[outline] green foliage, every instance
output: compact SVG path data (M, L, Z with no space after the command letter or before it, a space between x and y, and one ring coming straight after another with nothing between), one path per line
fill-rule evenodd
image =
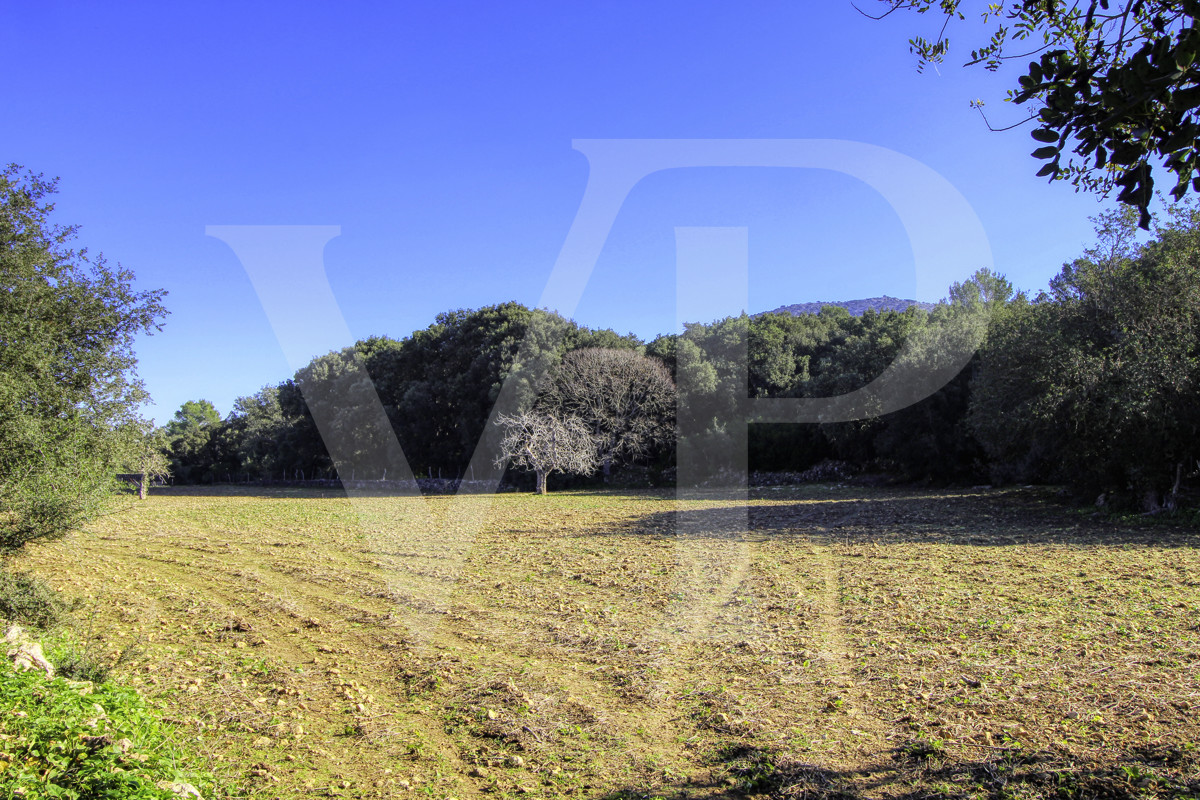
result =
M1012 471L1014 477L1050 477L1066 481L1082 495L1106 494L1127 504L1139 503L1147 510L1175 506L1182 480L1200 459L1200 253L1200 212L1186 207L1175 211L1172 220L1156 230L1156 238L1143 246L1134 242L1135 220L1131 213L1103 215L1098 221L1099 243L1065 268L1034 304L1017 304L1007 313L985 355L975 389L970 422L996 464Z
M804 389L805 396L813 397L831 397L848 393L865 386L881 374L895 360L906 340L927 325L928 315L915 307L903 312L865 313L860 317L845 319L836 347L826 351L814 367L814 374ZM882 418L834 423L822 427L838 458L858 463L869 463L875 458L874 440L882 424Z
M212 402L205 400L198 401L187 401L182 404L166 427L166 435L172 439L184 436L192 432L214 427L222 421Z
M1064 444L1064 438L1048 420L1043 408L1052 396L1050 383L1054 376L1040 366L1052 363L1054 352L1058 346L1051 305L1043 303L1032 304L1022 295L995 317L988 342L982 350L978 368L972 377L970 405L967 424L971 433L984 449L991 479L997 483L1030 482L1046 478L1058 452Z
M109 659L100 654L90 641L82 646L69 646L56 653L56 665L57 673L64 678L101 683L107 681L113 672L137 657L141 650L138 644L131 644L122 649L115 658Z
M372 479L398 475L397 439L414 474L458 477L465 472L478 443L486 438L491 449L498 444L500 429L486 425L503 383L512 378L515 390L512 410L529 407L565 353L590 348L634 351L642 345L635 337L585 328L554 313L507 303L474 310L461 310L440 314L434 324L400 341L384 336L371 337L345 349L316 357L289 380L237 400L228 419L222 422L206 400L185 404L164 431L171 441L172 466L178 483L212 482L234 476L254 478L332 478L336 460L348 477ZM378 414L376 398L383 408L387 421ZM335 455L326 450L331 443L339 450Z
M316 358L296 373L292 383L303 404L305 429L316 430L329 451L333 462L350 468L344 477L377 478L382 476L394 457L394 439L386 417L377 413L376 390L354 347Z
M908 741L899 747L899 752L908 758L920 761L927 761L945 758L947 754L943 740L922 736Z
M745 468L744 457L747 448L746 403L748 398L746 360L751 322L747 315L717 321L711 324L687 323L683 334L675 339L673 347L678 396L677 407L677 465L686 472L678 478L683 483L708 480L723 474L736 474Z
M278 474L289 465L295 448L290 435L293 427L285 414L281 398L281 388L277 386L266 386L254 395L237 399L227 422L228 436L233 443L238 464L235 471L260 476Z
M981 474L982 450L965 424L971 396L970 384L980 365L976 355L963 369L932 394L905 408L882 417L875 424L872 445L875 457L887 470L907 479L932 479L940 482L974 480ZM986 344L993 321L1007 306L1013 295L1012 285L1002 276L982 268L966 280L950 286L948 303L939 304L925 316L925 324L914 325L914 331L923 329L931 335L915 340L907 357L910 365L923 370L934 370L943 352L959 347L961 343L950 340L963 335L975 337L978 344ZM988 325L986 334L973 329L978 325Z
M142 425L135 408L147 396L135 376L134 336L157 329L164 314L161 291L134 291L132 273L69 247L76 230L49 222L55 184L12 165L0 172L0 548L16 548L31 540L59 536L78 527L101 508L114 486L113 476L129 459Z
M221 460L222 422L220 415L209 400L184 402L161 432L161 436L167 443L170 470L181 483L212 483L216 478L217 466Z
M73 686L61 677L49 681L40 671L15 672L6 661L0 665L0 729L5 741L0 759L0 793L8 797L40 798L169 800L177 796L159 783L181 781L193 784L206 796L212 796L212 780L206 776L180 775L185 759L174 743L174 733L161 722L134 691L105 683L94 688Z
M364 361L375 382L407 458L416 473L443 471L450 475L461 475L481 438L498 436L499 429L487 430L487 419L506 379L517 380L516 408L528 408L541 387L530 382L549 373L566 352L589 347L635 348L641 343L631 337L620 337L611 331L592 331L551 312L529 309L515 302L468 311L462 310L440 314L434 324L400 342L386 346L368 339Z
M845 338L847 326L855 319L843 308L827 306L817 314L767 313L751 319L748 344L749 376L749 394L753 397L807 397L812 388L813 369L831 354ZM818 427L810 425L782 424L755 424L750 426L747 445L751 468L761 470L803 470L832 455L830 442Z
M1180 504L1200 456L1200 366L1200 214L1183 208L1145 245L1135 245L1136 214L1110 215L1101 220L1100 241L1032 301L988 269L950 287L947 300L931 307L855 315L829 305L816 314L743 316L686 326L682 334L658 337L639 351L637 340L581 328L556 315L512 304L440 315L435 324L401 341L378 336L315 359L291 380L238 401L228 420L221 422L209 403L186 404L170 427L179 454L192 439L203 442L176 471L200 481L225 473L269 477L331 476L333 462L321 434L336 441L339 465L354 465L359 478L380 478L398 461L394 433L415 473L462 476L480 439L492 453L514 426L486 426L506 379L516 388L505 417L532 410L578 421L589 429L603 463L646 459L667 467L673 449L679 481L703 481L744 468L800 471L830 457L913 481L1065 481L1083 495L1098 493L1149 509ZM753 397L827 398L843 396L876 382L893 365L928 379L928 394L896 383L895 390L913 393L912 404L884 414L884 392L872 398L880 407L865 419L816 425L747 424ZM656 381L653 396L618 392L625 369ZM956 375L961 359L946 356L980 349ZM579 460L566 470L588 474L593 467ZM367 413L378 398L384 413ZM671 378L680 386L672 400Z
M1198 0L1095 0L1079 3L1062 0L1022 0L1004 8L998 3L977 4L977 12L995 28L989 41L972 52L968 64L982 64L989 70L999 69L1005 60L1034 57L1007 98L1015 104L1030 104L1037 125L1031 135L1040 146L1031 155L1045 162L1037 174L1103 193L1119 187L1118 200L1140 210L1139 226L1149 228L1148 206L1153 196L1153 170L1165 169L1178 179L1171 193L1177 201L1200 186L1196 172L1200 143L1200 123L1195 112L1200 105L1200 34L1194 19L1200 8ZM934 40L914 36L909 45L923 64L943 61L949 50L948 22L965 19L963 0L880 0L890 7L885 14L900 9L935 13L946 17Z

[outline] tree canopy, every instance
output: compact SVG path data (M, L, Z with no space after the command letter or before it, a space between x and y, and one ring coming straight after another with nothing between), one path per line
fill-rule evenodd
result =
M1181 207L1145 246L1134 241L1135 221L1131 214L1109 213L1098 219L1099 243L1065 267L1034 303L1019 302L1004 316L983 356L983 365L975 391L970 423L1003 478L1062 480L1090 500L1103 492L1107 500L1152 511L1176 506L1184 478L1200 466L1200 270L1200 210Z
M184 402L162 431L162 436L167 442L171 472L182 482L210 482L214 480L220 456L218 452L222 419L213 404L207 400Z
M113 486L115 473L139 456L144 427L136 409L147 396L135 373L134 337L158 329L164 314L163 291L136 291L132 272L70 247L77 230L50 221L56 183L12 165L0 172L0 546L14 548L34 539L57 536L77 527L98 509Z
M1118 188L1118 200L1140 210L1139 226L1149 228L1155 170L1166 170L1177 178L1171 193L1176 200L1200 188L1197 159L1200 154L1200 63L1200 33L1194 24L1200 0L1025 0L1009 3L966 3L961 0L878 0L889 6L884 15L903 9L942 17L933 37L915 36L909 42L921 65L944 61L949 52L951 23L964 21L972 5L992 31L990 39L972 50L967 64L997 70L1007 61L1032 59L1007 97L1013 104L1028 105L1035 126L1030 135L1040 144L1031 154L1045 163L1036 174L1103 194Z
M601 464L607 475L614 463L629 462L648 455L668 442L673 435L676 399L674 383L663 362L632 350L591 347L568 352L554 371L548 387L538 400L537 407L558 418L575 417L584 423L590 431Z
M531 470L536 474L536 494L547 494L547 477L555 472L582 474L592 473L598 463L597 442L585 421L568 414L557 414L539 410L532 410L498 416L496 423L503 432L499 454L496 459L497 467L506 463Z
M1031 298L988 269L949 286L947 299L930 307L854 314L830 305L813 314L768 313L694 324L646 344L606 331L589 331L560 316L513 303L439 315L435 323L401 340L378 336L314 359L291 379L240 400L223 423L202 403L185 405L173 426L199 425L214 443L203 468L176 471L180 480L345 478L373 480L394 475L397 438L414 475L451 479L485 477L469 465L478 440L503 463L533 471L542 490L553 471L588 476L608 461L615 481L705 483L743 469L844 475L867 470L917 481L1061 482L1079 498L1150 511L1193 503L1200 462L1200 211L1182 203L1144 246L1136 243L1136 211L1101 217L1097 244L1063 269L1046 290ZM908 406L862 419L812 424L752 422L758 398L826 398L843 396L870 384L898 362L945 384ZM956 375L944 369L946 352L960 351L964 335L978 351ZM493 410L503 382L512 379L520 387L516 406ZM333 430L342 458L327 453L321 434ZM386 414L363 413L377 398Z

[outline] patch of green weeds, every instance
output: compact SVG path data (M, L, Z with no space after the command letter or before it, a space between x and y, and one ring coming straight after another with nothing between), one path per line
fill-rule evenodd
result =
M909 740L899 748L900 755L909 759L921 761L927 761L945 758L947 754L942 740L924 736Z
M38 671L17 672L7 663L0 665L0 733L4 738L0 767L0 796L84 800L92 798L121 798L131 800L167 800L178 796L168 787L175 782L191 783L206 797L214 796L214 781L210 776L187 769L187 758L175 747L173 733L144 703L135 691L106 683L98 686L72 684L60 677L51 680Z
M277 677L277 665L268 658L264 656L240 655L235 669L239 672L264 680L270 680Z
M92 609L85 629L79 631L77 623L67 624L65 619L48 632L44 643L50 661L55 664L57 673L64 678L102 683L108 680L114 671L143 655L142 639L129 643L114 656L109 656L101 651L103 643L102 637L94 635L96 624L96 609Z

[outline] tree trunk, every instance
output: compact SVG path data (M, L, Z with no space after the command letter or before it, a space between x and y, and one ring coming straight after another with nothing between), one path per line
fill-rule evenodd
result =
M147 490L148 476L144 473L142 473L138 482L138 496L140 500L145 500L147 496Z
M547 494L547 473L543 470L536 470L536 494L543 495Z
M1183 475L1183 463L1179 462L1176 466L1175 477L1173 485L1167 497L1165 505L1167 510L1172 511L1176 510L1178 494L1180 489Z

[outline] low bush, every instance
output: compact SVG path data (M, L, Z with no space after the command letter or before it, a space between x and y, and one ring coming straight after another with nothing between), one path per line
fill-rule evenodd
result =
M28 573L0 568L0 618L43 630L58 624L64 615L78 607L78 602L68 602L39 579Z
M150 800L179 800L171 784L190 783L205 797L212 797L212 778L186 770L187 761L175 744L173 733L145 704L134 690L109 684L94 686L88 682L72 682L60 677L48 680L42 672L18 672L5 660L0 666L0 796L73 800L107 799Z

